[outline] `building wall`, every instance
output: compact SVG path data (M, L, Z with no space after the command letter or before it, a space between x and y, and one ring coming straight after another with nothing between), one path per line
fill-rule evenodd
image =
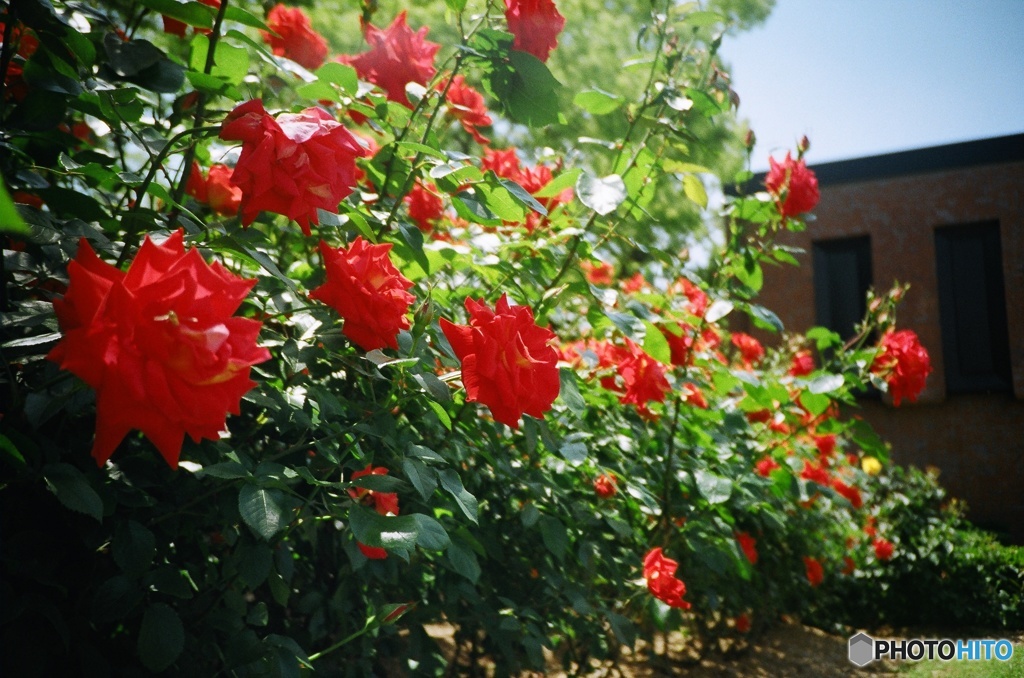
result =
M804 248L799 267L767 267L760 302L777 312L788 330L803 332L816 323L811 248L813 241L870 235L874 288L884 292L894 281L909 282L912 287L897 311L898 329L914 329L931 356L934 370L917 405L904 402L898 409L881 402L864 400L864 416L892 445L896 463L940 468L942 482L952 495L967 500L972 521L1009 532L1017 543L1024 543L1024 162L1009 162L890 178L823 185L815 219L804 233L783 235L782 242ZM1013 388L1013 394L947 394L940 323L934 232L936 227L985 221L999 220Z

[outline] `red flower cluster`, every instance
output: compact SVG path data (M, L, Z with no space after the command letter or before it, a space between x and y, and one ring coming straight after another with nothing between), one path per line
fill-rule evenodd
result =
M343 55L337 61L353 66L360 78L378 85L387 93L387 98L408 107L413 108L404 88L411 81L425 86L435 75L434 58L441 45L425 40L429 27L423 27L416 33L406 24L406 11L401 11L390 26L383 30L368 23L364 26L364 38L371 49L355 56Z
M493 171L497 176L516 182L532 195L537 193L553 180L552 170L543 164L530 168L522 167L515 149L495 150L487 148L481 161L481 169ZM535 198L549 213L560 204L572 201L573 193L572 188L567 188L554 197ZM537 226L543 223L543 218L532 210L526 219L525 226L531 234Z
M589 283L595 285L611 285L614 280L614 267L610 264L603 262L594 263L587 260L582 260L580 264Z
M687 382L683 385L682 390L683 401L701 409L708 409L708 404L701 390L695 384Z
M386 347L397 349L397 336L400 331L411 327L406 313L416 298L407 290L414 285L393 266L389 255L392 243L372 245L359 236L346 248L334 249L321 240L320 248L326 271L326 281L310 293L311 298L321 301L335 309L344 321L343 333L362 349L368 351Z
M470 315L470 325L458 325L442 318L439 324L462 365L462 378L469 402L480 402L488 406L496 420L516 429L523 412L539 419L550 409L561 388L557 364L558 352L549 344L556 334L535 324L532 310L526 306L511 306L503 293L492 312L483 302L465 299L465 306Z
M837 478L832 479L832 486L835 491L850 502L854 509L860 509L863 505L863 500L860 491L857 487L849 485Z
M879 344L881 351L876 357L871 368L872 372L880 375L887 381L894 405L899 406L904 397L914 403L925 387L926 380L932 369L929 355L916 334L912 330L888 331L882 338Z
M198 163L193 162L189 178L186 184L186 193L195 198L198 202L209 205L215 213L225 216L232 216L237 215L242 199L242 192L240 188L231 184L232 168L222 164L212 164L205 178Z
M758 560L758 553L756 547L756 539L746 532L737 532L736 537L741 549L751 564L757 564Z
M436 187L416 181L413 187L405 197L404 200L407 205L409 216L417 225L420 230L426 233L431 232L437 224L444 216L444 201L436 191Z
M261 32L263 40L271 47L273 54L287 58L310 70L316 69L323 65L328 53L328 46L324 38L313 29L308 16L299 8L277 4L267 15L267 25L273 33Z
M793 357L790 369L788 371L788 375L796 377L805 376L812 373L815 369L815 365L813 355L808 351L798 351Z
M399 511L398 497L396 493L380 492L359 487L353 487L348 490L350 497L355 501L365 503L372 503L375 510L382 515L398 515ZM369 559L384 559L389 556L385 548L370 546L357 542L358 549ZM374 467L369 463L365 468L352 474L351 481L367 475L387 475L389 471L386 467Z
M643 565L643 575L647 582L647 586L652 595L674 608L687 609L691 607L690 603L682 599L686 592L685 584L674 575L678 566L677 562L664 556L661 548L657 547L648 552L645 557Z
M822 565L816 558L804 555L803 560L805 566L806 576L811 586L816 587L820 585L823 581L824 574Z
M783 219L811 211L817 204L820 198L817 178L812 170L808 169L802 159L794 161L788 151L785 160L781 163L776 162L774 158L769 158L770 169L765 178L765 185L768 191L775 199L779 211Z
M755 463L755 469L758 474L764 477L768 477L775 470L782 467L770 456L766 456Z
M892 556L894 551L894 547L893 543L886 539L882 538L877 538L873 540L872 544L875 556L879 561L888 561Z
M221 140L242 141L242 149L230 182L242 190L241 211L242 225L249 226L261 210L282 214L298 222L306 235L310 235L310 223L319 224L317 208L334 213L340 201L352 192L356 183L355 159L367 153L351 133L322 109L310 107L297 114L281 114L275 119L267 113L260 100L251 100L238 106L227 115L220 133Z
M478 144L485 145L491 141L487 138L481 135L477 128L490 126L494 123L488 113L483 95L465 82L464 76L456 75L451 81L445 96L448 109L448 114L458 120L467 133L471 135ZM436 87L438 91L443 91L446 83L440 82Z
M9 61L4 78L5 90L4 97L19 103L28 95L29 87L23 76L23 67L24 61L30 58L35 52L39 45L39 40L33 32L27 29L23 24L18 23L11 29L10 40L10 45L6 45L18 57ZM0 44L2 44L2 37L7 28L5 22L0 22Z
M505 0L506 9L505 14L509 30L515 37L513 48L533 55L542 61L547 61L550 51L557 46L557 37L564 27L565 19L558 11L552 0Z
M765 353L764 347L757 339L750 335L739 332L734 332L730 338L731 343L739 350L743 365L745 369L750 370L764 357Z
M163 32L184 38L188 26L183 22L162 14L163 26ZM203 4L219 10L221 4L220 0L198 0ZM205 34L210 33L210 29L198 28L194 28L195 32Z
M593 485L596 494L601 498L609 498L615 495L617 491L617 477L613 474L601 474L594 480Z
M619 400L624 404L633 404L641 414L648 414L647 403L652 401L663 402L671 386L666 378L665 366L646 353L642 348L630 339L626 338L626 350L622 351L617 362L617 369L625 384L626 390Z
M235 276L216 262L209 266L195 248L185 252L180 229L159 246L147 238L126 273L102 261L83 238L76 258L68 266L69 280L67 295L53 303L64 337L46 357L80 377L96 390L97 423L92 455L102 466L131 429L142 430L172 468L176 468L186 432L197 443L201 438L218 439L228 413L239 414L239 399L256 384L249 379L250 367L271 358L269 352L255 343L262 323L232 316L256 281Z

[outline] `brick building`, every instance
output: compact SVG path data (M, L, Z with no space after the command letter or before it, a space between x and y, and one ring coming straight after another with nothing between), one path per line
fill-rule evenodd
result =
M898 311L898 329L914 329L932 357L934 370L919 401L896 408L877 398L862 399L863 415L892 446L894 460L899 464L939 467L943 486L969 504L969 518L978 525L1010 534L1014 541L1024 544L1024 134L815 165L822 197L806 232L783 235L783 243L803 248L799 267L768 267L760 302L777 312L788 330L802 332L815 325L825 325L848 337L864 311L864 293L869 285L882 292L896 280L912 284Z

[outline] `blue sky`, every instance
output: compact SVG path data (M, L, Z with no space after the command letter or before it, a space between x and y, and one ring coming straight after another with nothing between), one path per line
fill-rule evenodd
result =
M753 170L766 169L768 155L783 156L804 133L811 139L811 150L807 157L810 164L1024 132L1024 0L779 0L772 14L762 27L724 39L720 54L732 66L733 86L741 97L740 116L748 119L758 138L753 158Z

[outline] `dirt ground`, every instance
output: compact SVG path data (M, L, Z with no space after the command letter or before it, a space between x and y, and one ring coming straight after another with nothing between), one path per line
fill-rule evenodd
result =
M866 675L891 675L899 672L899 662L874 662L863 668L858 668L848 661L847 637L834 635L793 621L782 623L758 637L750 646L725 656L715 653L701 659L687 661L683 652L672 652L673 663L665 663L662 657L650 657L649 648L640 647L635 654L628 654L619 662L592 666L590 672L567 674L552 655L549 671L542 675L557 678L580 675L590 678L659 678L665 676L685 676L695 678L810 678ZM870 635L889 638L937 638L950 637L950 633L904 629L899 631L881 631ZM447 656L451 657L454 650L451 627L437 625L429 634L440 640ZM1011 637L1017 649L1024 645L1024 633L1003 634L967 633L961 637ZM487 668L478 666L475 671L464 665L462 675L489 675Z

